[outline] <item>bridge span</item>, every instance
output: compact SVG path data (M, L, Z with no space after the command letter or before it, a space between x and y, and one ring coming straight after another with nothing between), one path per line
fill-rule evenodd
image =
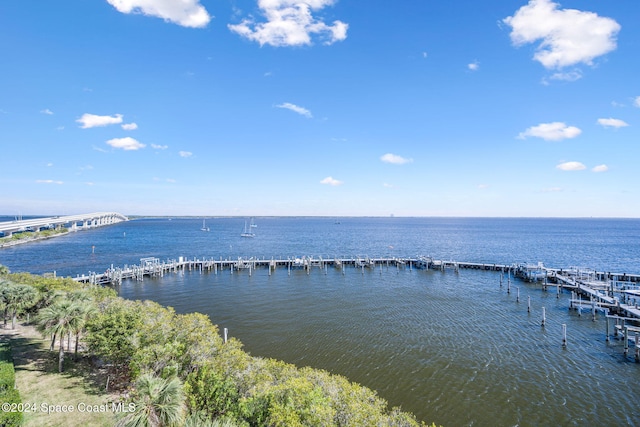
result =
M58 229L63 227L67 228L71 231L81 230L113 224L124 221L128 221L128 217L116 212L98 212L78 215L47 217L23 220L0 222L0 232L5 237L9 237L14 233L27 231L36 232L46 229Z

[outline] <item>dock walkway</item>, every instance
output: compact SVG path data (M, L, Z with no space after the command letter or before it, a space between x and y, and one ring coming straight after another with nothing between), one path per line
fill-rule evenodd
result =
M616 313L621 316L640 319L640 309L633 298L625 292L640 290L640 275L616 274L582 270L574 268L564 269L548 268L539 263L535 265L513 264L501 264L437 260L430 257L382 257L376 258L364 256L337 258L304 257L273 258L269 259L255 257L231 259L205 259L181 257L162 261L156 257L141 258L140 264L117 267L112 266L102 273L92 272L74 277L75 281L103 285L119 285L126 280L142 281L148 277L159 277L180 271L193 271L218 273L224 271L234 272L247 271L249 275L260 269L266 269L270 276L277 268L286 268L289 273L293 270L305 270L309 275L313 268L326 271L329 267L344 271L345 267L358 268L364 273L365 269L379 269L393 267L397 269L424 269L442 271L466 269L474 269L499 272L531 282L541 283L545 290L550 283L555 283L559 291L565 289L573 292L569 307L581 310L583 308L600 309Z
M309 274L314 270L320 270L327 274L330 267L344 273L347 268L359 269L364 275L366 270L383 272L384 269L433 270L443 273L453 270L456 274L462 269L471 269L500 272L500 287L506 273L507 289L509 294L512 277L529 282L533 285L541 284L544 291L554 283L559 298L562 290L570 291L569 309L576 310L580 316L583 309L590 310L594 321L597 311L605 311L607 327L607 341L609 341L610 321L614 321L614 336L623 335L625 356L629 351L629 341L635 345L635 360L640 362L640 297L640 275L621 273L600 272L572 267L567 269L548 268L539 263L534 265L528 264L500 264L438 260L428 257L384 257L376 258L364 256L338 258L304 257L273 258L269 259L256 257L231 259L204 259L180 257L163 261L154 257L142 258L139 264L121 267L112 266L102 273L93 272L75 276L75 281L100 285L118 285L127 280L143 281L147 278L162 277L166 274L188 271L217 274L226 271L232 274L243 271L251 275L257 270L266 269L270 276L277 268L286 268L289 276L293 270L301 270Z

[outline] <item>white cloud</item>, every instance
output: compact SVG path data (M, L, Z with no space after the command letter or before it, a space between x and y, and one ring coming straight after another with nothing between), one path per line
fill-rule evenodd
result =
M192 152L186 151L179 151L179 156L185 158L191 157L193 154Z
M577 171L586 169L586 166L579 162L572 161L568 162L565 162L557 165L556 168L560 170L567 171Z
M151 148L159 150L166 150L168 147L168 145L163 145L151 144Z
M201 5L199 0L107 0L109 4L115 7L118 11L126 14L133 13L139 13L144 15L157 17L161 18L167 22L171 22L186 27L200 28L205 26L210 22L211 18L205 8Z
M43 114L49 115L53 115L54 114L51 110L47 108L48 109L44 109L40 111Z
M134 130L138 128L138 126L135 122L131 122L133 123L123 124L121 125L122 129L127 130Z
M604 164L600 165L598 165L592 168L592 172L601 173L599 172L604 172L608 171L608 166Z
M291 103L286 102L281 104L275 106L275 107L280 108L288 109L295 112L308 118L312 118L312 114L309 110L305 108Z
M86 113L81 116L81 118L76 120L76 122L80 123L82 129L97 127L101 127L113 124L117 124L122 123L122 114L116 114L112 116L102 116Z
M627 123L622 120L618 119L610 118L601 118L597 120L597 123L603 126L604 127L612 127L617 128L629 126Z
M104 153L108 153L108 150L104 149L100 147L94 146L92 146L93 150Z
M640 96L637 96L634 100L634 106L639 107L640 107Z
M388 183L383 183L383 187L388 188L393 188L393 185Z
M478 189L483 190L489 188L489 185L487 184L479 184L478 187Z
M582 131L578 128L573 126L568 126L562 122L554 122L550 123L543 123L539 125L531 127L522 132L518 135L518 139L524 139L528 137L538 137L545 140L558 141L563 139L574 138L581 134Z
M62 185L63 183L63 181L50 180L50 179L48 180L36 180L36 183L47 184L53 184Z
M616 36L621 27L615 20L605 17L601 17L592 12L586 12L574 9L558 9L559 4L548 0L530 0L528 4L518 9L514 15L506 18L502 21L512 28L510 35L513 45L519 46L541 40L533 58L549 69L566 67L580 63L591 65L594 58L605 54L616 49Z
M118 148L127 151L131 151L138 150L145 147L145 144L141 143L135 139L130 137L126 137L122 138L116 138L108 140L106 143L114 148Z
M582 78L582 74L580 70L572 70L574 71L566 72L560 72L552 74L549 78L551 80L570 81L568 82L575 81L576 81Z
M335 179L333 177L329 176L320 181L321 185L322 184L334 186L338 186L343 184L343 182Z
M473 63L469 63L467 66L469 70L473 71L477 71L479 69L479 65L478 61L474 61Z
M347 35L348 24L338 20L329 25L313 16L311 12L315 12L334 4L336 0L258 0L258 5L267 22L257 23L251 18L242 20L240 24L227 26L230 30L250 40L258 42L261 46L266 44L274 46L290 46L311 45L311 35L318 35L323 39L325 44L329 44L346 39Z
M426 59L428 57L428 53L425 51L426 52L422 52L423 59L424 58Z
M390 153L388 153L381 156L380 159L382 162L399 165L413 162L413 159L409 158L405 158L401 156Z

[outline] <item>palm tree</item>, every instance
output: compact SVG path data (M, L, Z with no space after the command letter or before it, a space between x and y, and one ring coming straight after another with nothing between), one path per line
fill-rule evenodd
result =
M169 379L165 379L157 377L152 374L144 374L136 381L135 402L135 411L121 420L117 425L120 427L163 427L180 426L183 424L185 415L185 398L181 381L176 377Z
M10 284L2 290L5 308L5 310L10 310L12 313L12 329L15 329L15 324L18 313L27 308L35 304L37 300L37 290L31 286L27 285L20 285Z
M7 280L3 280L1 281L0 282L0 310L3 310L3 316L4 326L6 329L6 322L8 310L6 294L8 291L7 287L8 288L10 284Z
M77 303L64 299L57 302L39 311L37 322L38 328L41 332L52 336L52 349L57 335L59 337L59 372L63 372L64 352L64 336L72 331L77 318L80 316L81 311Z
M85 300L81 301L75 301L78 310L73 314L75 315L72 319L70 333L75 333L75 339L74 360L78 361L78 349L80 336L85 330L86 324L90 317L94 315L98 312L97 308L92 300Z

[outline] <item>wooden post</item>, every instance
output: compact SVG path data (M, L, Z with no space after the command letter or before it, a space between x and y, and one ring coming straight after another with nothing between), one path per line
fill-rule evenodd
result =
M571 291L571 296L569 309L573 309L574 307L573 308L573 304L575 297L575 292L573 291Z
M606 316L606 342L610 342L609 331L609 316Z
M637 332L636 331L635 338L635 360L636 362L640 362L640 334Z
M520 293L519 291L519 287L516 287L517 292L516 301L517 302L519 302L519 297Z
M527 312L530 313L531 309L531 300L529 295L528 298L528 307Z
M542 307L542 316L541 327L545 327L546 321L546 308L544 307Z
M578 304L577 308L579 317L581 317L581 307L582 309L581 295L578 295Z
M566 348L567 346L567 329L566 324L562 324L562 334L563 332L562 344L563 348Z
M228 338L228 329L226 328L224 328L224 342L226 345Z
M628 344L629 334L628 327L625 326L624 329L624 355L627 356L629 349L629 342Z

